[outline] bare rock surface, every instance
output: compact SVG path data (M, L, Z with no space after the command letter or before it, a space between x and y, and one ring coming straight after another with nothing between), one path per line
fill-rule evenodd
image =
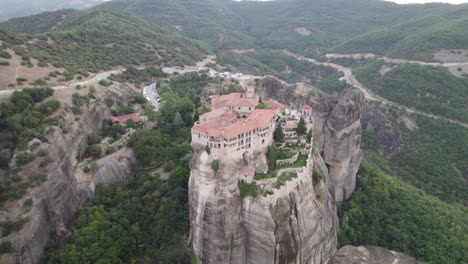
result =
M211 157L202 149L194 159L189 185L189 193L192 247L200 263L272 264L279 263L325 263L334 253L336 249L336 238L338 227L338 222L333 194L329 191L330 183L325 173L325 178L319 185L314 187L312 183L312 172L287 183L274 194L242 197L239 192L238 185L238 172L244 161L221 163L220 169L216 174L211 168ZM314 162L323 168L323 162L319 155L309 162Z
M0 263L38 263L48 240L53 236L63 245L70 237L72 229L75 222L76 213L94 193L94 185L102 183L112 183L125 178L130 175L134 160L133 152L123 149L117 155L124 156L123 160L108 160L94 176L87 186L80 186L75 176L77 157L83 153L88 143L88 134L99 131L103 120L110 117L110 111L103 101L99 100L92 100L89 104L82 107L82 113L78 115L73 114L70 106L66 106L59 114L63 127L66 127L67 132L56 126L47 127L44 132L45 142L35 140L31 142L32 151L43 150L47 152L50 162L47 167L46 181L39 185L29 189L27 194L19 200L12 202L0 210L0 222L7 222L26 221L21 230L12 233L8 236L0 238L0 243L8 241L12 243L12 253L0 255ZM122 100L124 96L130 96L132 91L121 87L114 90L107 90L102 97L112 97L117 100ZM23 205L27 199L31 199L34 204L26 211ZM39 165L37 160L28 165L32 170ZM20 176L25 173L18 167Z
M363 95L358 90L345 90L338 99L331 95L326 94L315 88L301 84L287 84L273 77L266 77L257 82L257 92L264 98L273 98L284 104L294 108L300 108L306 104L312 106L315 120L313 132L314 140L314 144L321 153L329 169L330 178L335 189L334 195L338 202L348 199L355 190L356 174L362 159L362 154L360 148L362 132L361 119L364 111L365 103Z
M312 87L301 84L289 85L271 76L256 80L254 84L257 93L264 99L275 99L284 104L297 109L308 103L314 110L314 145L318 151L309 161L315 167L304 175L300 175L271 195L260 194L256 197L241 197L238 186L239 173L245 161L226 160L221 162L220 169L215 173L211 167L212 158L202 149L195 152L189 184L189 195L192 248L200 263L206 264L215 263L247 263L251 264L302 263L306 264L325 263L333 256L336 250L338 223L335 198L342 200L349 197L355 189L355 178L362 156L360 149L361 135L362 130L360 122L364 100L363 96L357 91L346 91L337 99ZM317 186L313 186L312 177L321 170L324 179ZM261 156L265 153L252 157L252 161L265 160Z
M356 179L356 175L362 159L362 153L360 148L362 132L360 120L364 103L364 98L360 92L353 90L347 90L342 95L338 103L331 112L327 120L324 131L324 156L325 162L329 168L329 173L335 189L335 197L337 201L342 201L350 198L355 189Z
M423 263L418 261L414 258L410 257L399 252L391 251L383 248L371 246L361 247L345 246L338 250L334 256L330 260L328 264L414 264Z

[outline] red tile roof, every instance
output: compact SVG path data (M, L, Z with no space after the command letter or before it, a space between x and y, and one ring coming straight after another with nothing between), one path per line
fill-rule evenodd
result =
M121 124L125 124L129 119L131 119L136 123L142 122L144 120L140 117L139 117L137 113L133 113L127 115L114 117L113 115L111 118L111 122L113 123L117 123L117 122Z
M272 109L277 109L281 110L285 108L284 105L273 99L272 99L265 101L265 105L266 104Z
M201 121L199 124L195 124L192 129L195 131L208 135L210 137L222 137L226 139L233 138L239 136L240 134L248 132L258 128L265 128L269 126L271 122L279 112L279 110L263 109L255 109L246 119L238 118L234 119L229 116L223 117L222 115L220 118L206 122ZM202 121L203 116L199 117Z
M237 107L241 106L252 107L256 107L258 104L258 98L246 97L241 93L232 93L230 94L218 96L214 96L210 99L212 100L211 106L212 104L212 109L218 109L227 106L233 106Z
M308 110L312 110L312 107L306 104L306 105L303 106L303 110L310 111Z

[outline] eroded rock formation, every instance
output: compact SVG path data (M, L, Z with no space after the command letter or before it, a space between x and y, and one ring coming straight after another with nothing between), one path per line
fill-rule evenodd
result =
M325 170L324 179L314 187L312 181L312 169L306 174L299 176L271 194L254 197L240 195L238 185L238 172L244 165L243 161L227 161L221 164L219 171L215 173L211 167L212 158L201 148L194 160L189 186L190 211L192 244L194 252L201 263L248 263L252 264L291 263L324 263L336 251L336 238L338 227L335 204L332 194L329 189L329 180L324 163L319 155L311 157L308 161L315 167L314 172Z
M361 247L345 246L336 252L336 253L330 260L329 264L395 264L415 264L422 263L413 258L398 252L388 250L383 248L371 246Z
M336 238L338 227L335 203L335 195L338 200L350 197L355 187L355 178L362 156L360 150L361 130L360 119L364 102L363 96L359 92L347 91L338 98L328 95L316 89L301 84L295 85L286 84L273 77L266 77L246 85L255 86L257 92L263 99L272 98L295 109L307 104L314 108L314 145L317 151L309 161L313 165L314 169L290 182L271 195L258 195L257 197L241 196L238 189L239 172L244 164L244 161L223 161L218 172L214 172L211 166L212 159L203 148L197 150L193 162L189 186L192 249L201 263L308 263L326 263L333 255L336 250ZM313 174L323 172L323 180L314 187ZM252 160L265 160L260 157L265 153L258 153Z
M345 200L349 198L355 189L356 174L362 159L362 154L360 149L362 130L360 121L365 104L363 95L358 90L345 90L338 98L333 95L328 95L313 87L306 86L302 84L287 84L273 77L265 77L264 79L257 81L257 90L263 98L274 98L284 104L297 108L307 104L312 106L315 120L313 133L314 137L314 144L321 153L329 169L330 178L335 189L335 198L339 201Z
M72 111L70 105L60 112L61 125L68 131L63 130L57 126L49 126L44 133L46 142L36 142L34 148L46 151L50 162L47 167L46 181L36 187L29 189L26 195L19 200L5 205L0 212L0 222L12 222L25 220L26 224L18 231L6 237L0 238L0 242L11 241L13 252L1 255L0 263L38 263L43 253L44 248L51 235L55 237L62 244L69 238L77 210L94 194L95 185L102 183L113 183L130 175L131 168L136 161L132 151L125 149L118 152L113 160L108 160L89 181L80 184L75 177L76 166L78 162L77 157L85 151L90 133L99 131L103 120L110 117L109 108L99 98L82 107L82 113L76 116ZM102 96L122 100L131 95L132 91L125 87L108 89ZM32 199L32 207L26 210L23 205L27 199ZM33 169L40 166L37 160L27 165ZM20 168L18 175L26 174Z
M335 197L337 201L342 201L350 198L355 189L356 180L356 176L362 157L362 153L360 148L362 131L360 120L364 102L364 98L360 92L349 90L343 93L337 105L333 109L327 119L324 130L324 151L323 151L325 162L329 168L329 172L335 191Z

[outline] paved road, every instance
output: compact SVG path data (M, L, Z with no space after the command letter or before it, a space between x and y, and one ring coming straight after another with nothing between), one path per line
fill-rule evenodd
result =
M143 94L147 100L151 103L156 111L159 109L159 104L158 99L160 99L160 97L156 90L157 83L156 81L145 87L143 89Z
M297 59L307 61L316 64L331 67L336 69L344 73L344 76L339 80L345 80L349 84L354 87L358 89L363 93L366 100L379 102L385 105L390 105L405 110L410 113L414 113L422 115L428 117L438 119L443 119L448 121L452 123L458 124L467 128L468 128L468 124L461 121L450 119L437 115L419 111L414 109L397 103L386 99L374 93L359 82L354 75L351 69L337 64L325 62L319 62L313 59L297 55L286 50L285 53L296 58ZM441 64L438 66L443 66L448 64ZM423 62L417 62L420 63L425 63Z
M82 86L87 85L91 83L99 82L101 80L106 79L112 74L119 74L125 71L127 69L118 69L120 70L115 70L103 72L97 74L93 78L86 80L78 82L65 85L50 87L55 90L60 90L65 89L74 88L78 85ZM208 57L201 61L197 63L195 67L187 67L188 69L181 73L192 71L198 71L204 69L206 64L213 62L214 57L216 56L210 55ZM0 96L4 96L11 95L15 91L19 91L22 89L12 89L8 90L0 90ZM175 72L177 67L173 67L169 68L165 68L166 70L171 72ZM146 67L136 67L140 70Z
M383 56L379 56L371 53L367 53L361 54L362 53L352 54L339 54L333 53L324 55L328 58L352 58L356 59L361 58L370 58L379 59L389 63L393 63L397 64L408 63L423 65L430 66L439 66L446 67L463 66L468 65L468 61L460 62L443 63L437 62L428 62L412 60L402 59L391 58Z
M121 70L116 70L108 71L96 74L96 76L90 79L65 85L52 87L51 88L55 90L60 90L65 89L74 88L78 85L82 86L87 85L91 83L99 82L101 80L106 79L112 74L117 74L121 73L126 70L124 69L119 69ZM11 89L9 90L0 90L0 96L5 95L9 95L13 93L15 91L19 91L22 89Z

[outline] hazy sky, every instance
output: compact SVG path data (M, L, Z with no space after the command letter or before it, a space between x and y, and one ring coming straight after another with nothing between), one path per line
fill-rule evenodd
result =
M400 4L415 3L421 3L438 2L442 2L446 3L455 4L467 3L468 1L468 0L431 0L386 0L389 1L395 2Z

